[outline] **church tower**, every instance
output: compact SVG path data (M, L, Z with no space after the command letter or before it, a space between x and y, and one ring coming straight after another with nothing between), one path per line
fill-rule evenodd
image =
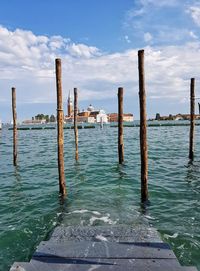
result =
M70 94L70 90L69 92L67 105L68 117L70 117L71 116L73 111L73 107L72 98Z

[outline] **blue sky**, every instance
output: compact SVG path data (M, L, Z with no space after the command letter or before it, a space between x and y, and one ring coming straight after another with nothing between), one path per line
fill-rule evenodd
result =
M127 11L133 7L133 1L126 0L124 1L112 0L58 0L60 1L52 0L32 0L28 1L22 0L12 0L12 6L9 1L4 1L3 10L0 15L1 23L2 25L6 25L12 29L20 28L30 30L37 35L46 35L51 36L56 35L60 35L64 37L68 37L76 43L85 43L90 45L94 45L102 50L109 51L121 50L122 48L126 48L126 42L122 39L123 33L122 24Z
M80 110L91 103L97 108L104 108L108 112L113 112L117 110L117 88L121 86L125 88L124 107L125 112L132 112L137 120L139 115L138 92L137 50L141 48L145 49L146 84L148 117L153 117L158 111L161 115L189 112L189 83L191 77L196 77L196 91L198 95L200 67L198 59L200 59L200 1L186 0L69 0L19 0L2 0L0 8L0 118L4 121L11 121L11 87L15 86L17 90L17 104L18 118L21 120L30 118L38 113L55 114L56 106L54 61L56 57L62 58L63 74L63 87L64 105L66 109L66 99L69 91L78 86Z

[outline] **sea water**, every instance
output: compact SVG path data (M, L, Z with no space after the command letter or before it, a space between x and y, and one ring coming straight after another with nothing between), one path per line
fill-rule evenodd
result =
M164 241L168 242L171 246L182 265L195 265L200 269L200 140L200 127L196 126L195 137L195 159L193 164L188 163L188 148L189 126L148 127L149 165L149 189L150 205L144 210L140 204L140 168L139 127L124 127L125 163L122 167L118 165L117 142L117 128L104 126L104 130L97 127L93 129L79 129L79 161L75 163L74 137L73 130L64 130L65 143L64 147L66 184L68 196L64 204L58 196L57 150L56 143L57 138L56 130L30 130L18 131L18 165L15 169L12 164L12 132L5 127L0 133L0 270L7 271L14 261L28 261L38 244L47 237L56 225L111 225L124 224L128 225L149 224L158 229Z

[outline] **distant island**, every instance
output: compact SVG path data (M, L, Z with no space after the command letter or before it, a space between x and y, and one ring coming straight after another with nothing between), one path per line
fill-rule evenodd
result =
M82 111L78 110L78 112L77 119L78 123L102 123L117 122L118 120L118 113L110 113L106 114L105 110L101 109L96 109L90 104L86 110L83 109ZM36 116L29 120L25 120L21 123L27 125L37 124L41 124L54 123L56 122L56 116L54 115L37 114ZM73 123L74 121L74 114L73 103L72 98L69 91L69 95L67 101L67 115L64 116L64 123ZM124 113L123 116L123 121L126 122L131 122L134 120L133 115L134 114L128 113Z
M104 123L113 122L117 122L118 120L118 113L114 113L106 114L105 110L101 109L96 109L90 104L86 110L83 109L82 111L78 110L78 112L77 121L80 123L86 122L84 123L99 123L103 122ZM74 120L74 113L72 97L71 96L69 91L69 93L67 103L67 114L65 117L65 122L68 123L72 123ZM123 121L126 122L132 122L133 120L133 114L129 113L125 114L123 114Z
M54 114L53 116L53 114L49 116L49 115L42 114L38 114L34 117L31 118L33 119L27 120L22 121L22 124L41 124L50 123L54 123L56 122L56 118Z
M149 119L149 121L155 121L153 120L162 121L167 121L174 120L172 121L183 120L190 120L190 114L183 114L179 113L175 115L170 114L167 116L160 116L159 112L158 114L157 112L156 115L155 119ZM195 119L200 119L200 114L196 114L195 117Z

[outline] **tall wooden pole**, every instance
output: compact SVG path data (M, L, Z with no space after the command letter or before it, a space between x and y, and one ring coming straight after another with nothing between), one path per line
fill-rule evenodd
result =
M189 152L189 159L192 160L194 159L194 139L195 121L195 78L191 78L190 87L190 135Z
M118 88L118 148L119 164L122 164L124 161L124 151L123 134L123 88L119 87L121 88Z
M13 86L12 91L12 106L13 122L13 165L16 166L17 166L17 121L16 104L16 90Z
M146 102L145 83L144 62L144 50L139 50L138 53L138 59L139 79L139 91L140 111L140 143L141 163L141 199L142 203L144 203L148 201L148 152L147 137L147 133L146 112Z
M56 78L57 98L57 136L58 156L58 162L59 182L59 191L61 195L61 196L65 196L66 194L65 175L64 174L64 143L63 126L63 122L62 93L62 89L61 70L61 59L57 59L55 60L56 68Z
M74 127L75 143L75 160L78 161L78 135L77 121L78 109L78 95L77 88L74 88Z

